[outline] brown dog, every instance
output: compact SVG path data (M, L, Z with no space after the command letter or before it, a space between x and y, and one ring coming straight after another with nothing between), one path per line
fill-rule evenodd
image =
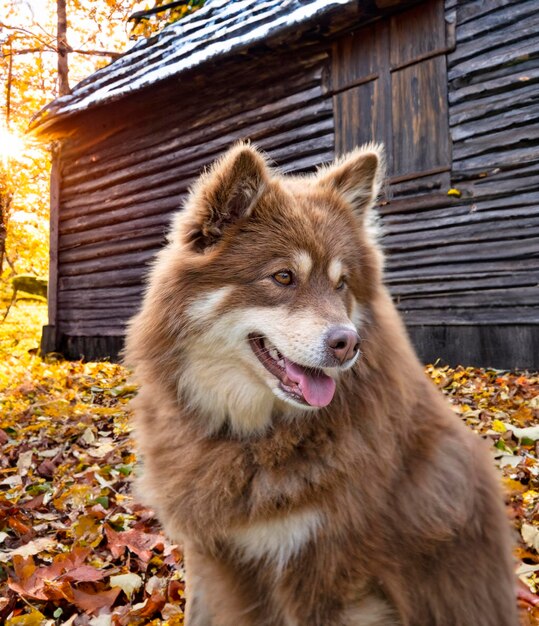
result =
M141 312L130 324L126 354L142 387L135 408L137 438L144 465L140 492L155 509L169 536L184 544L187 573L187 626L516 626L517 620L509 530L489 456L481 440L465 428L424 374L382 280L382 256L366 225L381 182L381 151L368 145L313 175L303 177L281 176L271 171L262 155L249 145L237 145L198 180L183 211L178 214L168 246L159 254Z

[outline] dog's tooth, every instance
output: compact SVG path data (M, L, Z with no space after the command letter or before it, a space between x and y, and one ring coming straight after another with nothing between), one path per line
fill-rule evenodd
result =
M284 369L285 367L285 362L283 358L279 359L281 360L278 360L277 364Z
M275 347L268 350L270 355L276 362L278 359L278 353Z

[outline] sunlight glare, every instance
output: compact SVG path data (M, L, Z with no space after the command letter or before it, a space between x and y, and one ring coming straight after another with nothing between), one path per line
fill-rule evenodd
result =
M11 159L19 159L24 153L25 148L23 138L19 135L7 129L6 127L0 126L0 156L4 169L7 168L8 164Z

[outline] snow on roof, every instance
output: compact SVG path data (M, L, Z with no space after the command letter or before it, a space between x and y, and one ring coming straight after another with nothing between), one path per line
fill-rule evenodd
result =
M268 38L272 38L296 25L302 24L322 16L340 6L355 4L357 0L208 0L204 6L194 13L167 27L155 37L139 41L123 55L108 66L96 72L76 85L71 94L57 98L38 114L32 124L33 128L48 126L54 119L82 111L94 106L118 99L200 65L212 59L232 53Z

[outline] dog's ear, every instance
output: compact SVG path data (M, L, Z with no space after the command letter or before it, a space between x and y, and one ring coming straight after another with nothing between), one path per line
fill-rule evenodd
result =
M378 144L368 144L345 155L330 165L321 169L317 174L319 185L332 189L342 195L359 216L363 216L369 207L373 205L379 193L385 173L385 168L383 147Z
M197 251L202 252L217 243L227 227L249 216L269 179L269 170L264 157L253 147L245 143L240 143L233 147L206 172L199 178L192 191L189 205L192 209L193 218L188 233L188 241Z

